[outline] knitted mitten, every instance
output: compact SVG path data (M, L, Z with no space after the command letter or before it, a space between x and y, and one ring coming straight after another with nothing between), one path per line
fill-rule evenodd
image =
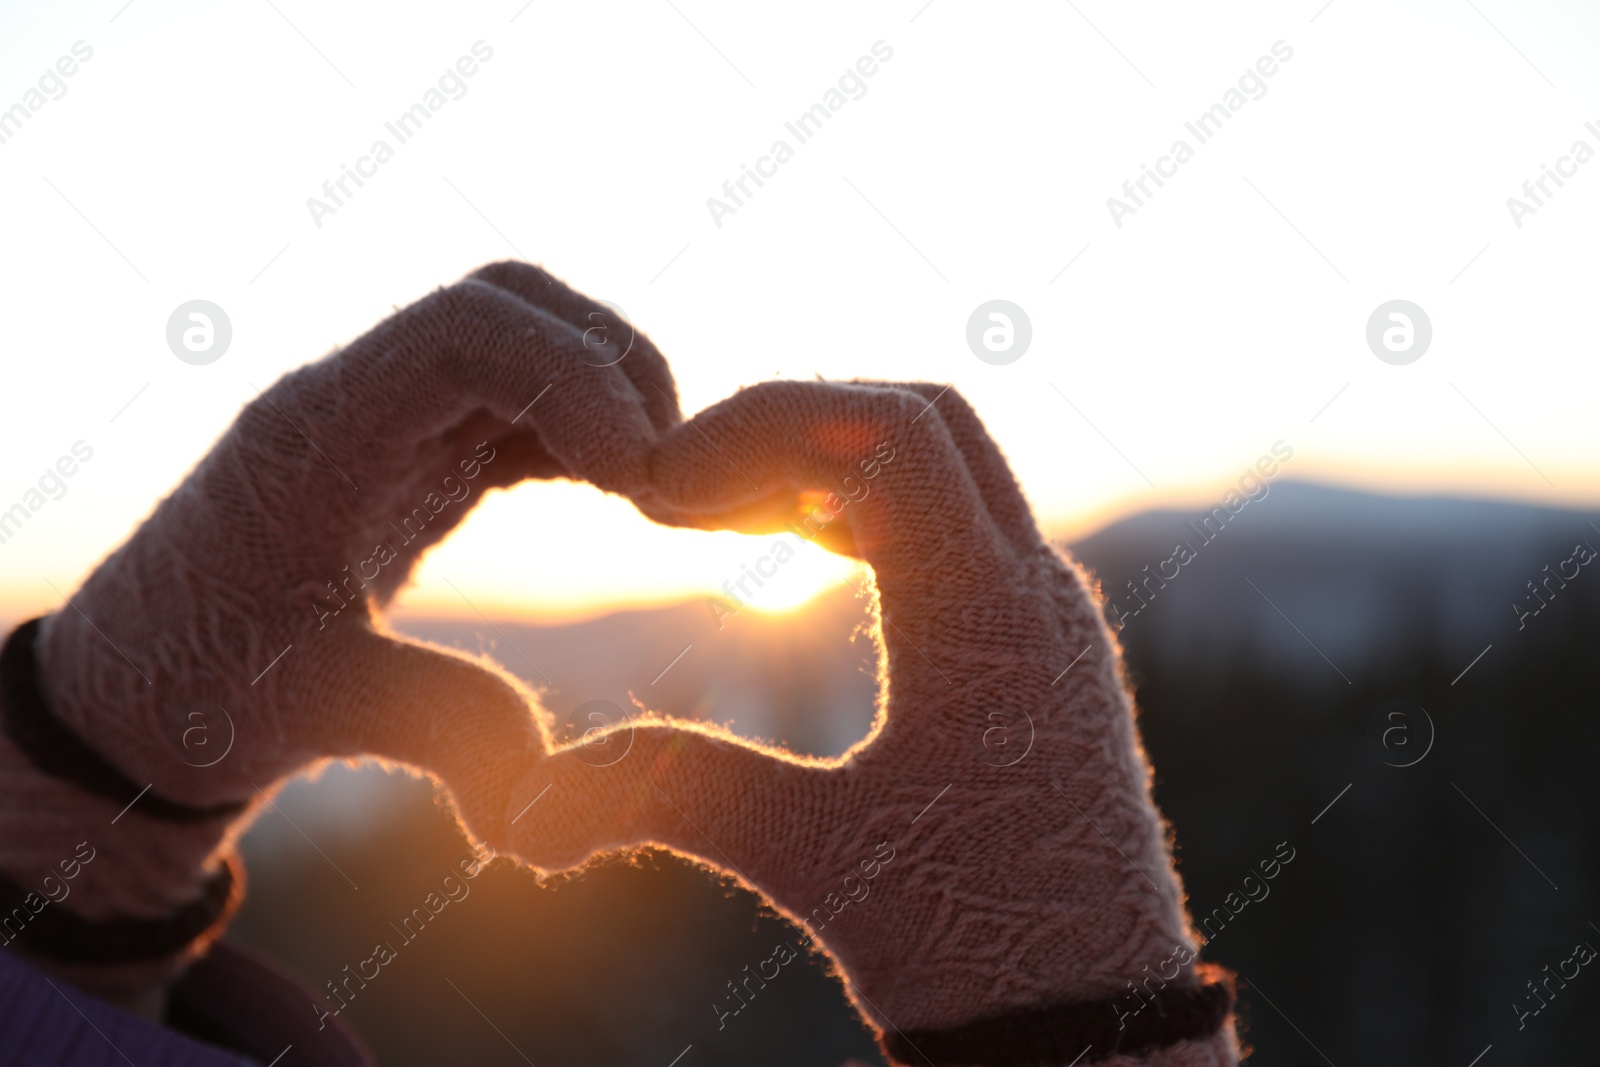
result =
M905 1064L1234 1064L1237 1059L1228 978L1200 963L1120 671L1119 650L1078 568L1044 544L1009 468L971 409L955 392L924 385L773 382L746 389L663 437L652 462L655 501L707 528L810 531L871 563L876 577L885 696L873 733L837 762L799 758L700 724L657 721L634 725L628 757L600 763L571 748L534 769L513 795L512 848L538 869L565 870L607 850L649 843L687 854L739 877L808 931L837 964L856 1006L877 1026L890 1058Z
M227 841L278 780L319 759L374 754L430 770L446 782L471 833L498 842L512 785L546 744L526 695L509 676L462 655L385 635L371 614L403 584L420 554L460 522L486 490L532 477L580 477L614 493L647 494L648 454L658 434L678 423L673 380L659 353L606 310L526 264L498 263L425 297L340 351L289 374L248 406L193 472L54 614L13 634L0 664L5 732L0 741L0 886L7 898L28 893L26 921L5 926L3 937L103 993L169 976L214 936L240 888Z

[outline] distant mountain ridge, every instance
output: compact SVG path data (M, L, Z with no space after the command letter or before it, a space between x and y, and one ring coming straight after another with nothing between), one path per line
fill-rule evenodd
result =
M1422 628L1431 633L1446 661L1460 655L1462 667L1485 646L1539 624L1536 616L1520 619L1512 604L1538 607L1528 584L1545 582L1580 542L1600 546L1600 532L1586 512L1495 501L1393 497L1302 482L1282 482L1244 510L1208 543L1195 534L1200 512L1152 510L1115 523L1071 545L1072 552L1093 571L1110 603L1112 617L1142 605L1129 583L1146 596L1141 611L1127 619L1124 638L1133 641L1139 628L1153 628L1165 653L1189 656L1213 655L1228 645L1301 665L1327 659L1359 665L1395 642L1403 631ZM1175 542L1192 544L1198 556L1162 589L1145 570L1171 557ZM1583 569L1574 578L1551 583L1550 609L1559 611L1563 597L1600 594L1600 580Z

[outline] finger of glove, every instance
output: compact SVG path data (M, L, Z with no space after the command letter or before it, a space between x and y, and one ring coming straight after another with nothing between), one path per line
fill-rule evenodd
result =
M509 423L481 409L428 442L419 444L406 481L395 485L393 493L397 507L420 502L429 494L442 493L452 501L465 501L465 506L440 517L453 527L478 500L474 495L493 488L508 488L526 480L571 477L565 466L548 451L538 433L528 426Z
M922 596L945 604L987 596L989 582L1010 572L1015 562L989 515L976 481L939 414L916 394L896 388L827 382L775 381L753 386L708 409L661 440L652 463L652 483L658 498L707 527L751 530L789 527L809 539L821 518L847 522L856 550L877 571L880 589L908 602Z
M1033 579L1055 601L1062 638L1060 646L1070 649L1060 661L1064 667L1090 644L1110 648L1109 635L1104 633L1099 604L1082 572L1063 551L1060 555L1045 544L1026 500L1004 456L969 403L955 389L925 382L885 383L917 392L937 409L979 483L989 513L1008 538L1019 559L1031 562ZM1106 661L1092 669L1115 676L1114 657L1101 657ZM1046 650L1044 662L1057 662Z
M861 381L866 384L904 389L916 393L937 411L973 475L991 517L1019 555L1025 557L1044 547L1031 510L1005 457L968 401L953 387L924 382Z
M241 416L234 435L246 464L293 484L263 487L266 494L302 497L309 483L330 490L346 505L342 514L329 503L327 528L349 529L349 514L363 511L362 483L386 485L406 479L416 443L436 438L477 408L506 422L531 427L565 470L611 491L643 490L654 432L636 389L618 368L589 366L578 330L497 287L469 280L437 292L386 321L348 349L285 377Z
M504 842L505 812L512 790L543 756L547 742L533 710L532 697L516 680L498 668L455 651L393 638L372 629L366 622L353 620L311 637L287 656L267 699L293 717L285 722L285 749L306 758L375 755L430 771L449 787L461 816L478 838Z
M485 411L477 411L443 435L436 450L444 461L443 474L453 474L473 482L478 489L511 487L525 480L571 477L558 460L548 452L536 431L526 425L509 423Z
M618 365L637 389L651 421L658 431L665 432L683 421L670 366L650 339L617 311L573 289L535 265L516 261L501 261L476 270L468 277L492 283L555 315L580 331L589 361L596 366Z
M757 746L709 726L629 722L560 750L532 770L515 789L506 816L511 850L532 866L548 872L571 869L598 855L648 845L665 847L735 875L753 887L782 900L795 878L795 858L811 854L807 836L834 823L833 805L840 793L825 787L826 768Z

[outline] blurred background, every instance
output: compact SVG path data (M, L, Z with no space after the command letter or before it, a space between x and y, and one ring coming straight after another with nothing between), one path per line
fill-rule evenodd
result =
M1600 13L1581 0L1183 5L901 3L749 8L692 0L586 5L530 0L449 5L111 0L0 9L0 191L6 352L0 402L0 508L26 512L0 531L0 622L50 611L198 460L256 390L487 260L524 257L616 307L672 359L687 412L769 377L867 377L952 382L986 419L1049 533L1095 572L1122 634L1196 918L1211 914L1282 841L1296 850L1268 898L1229 915L1207 953L1241 972L1254 1063L1589 1063L1600 992L1585 972L1519 1029L1532 982L1599 937L1594 784L1597 585L1583 554L1600 545L1591 241L1600 217ZM407 633L488 654L531 681L576 735L649 689L649 706L831 755L865 734L875 696L871 628L855 567L810 545L720 630L706 604L771 540L665 531L581 485L532 485L492 494L424 564L393 615ZM620 863L550 888L497 863L348 1010L385 1063L838 1063L877 1056L839 990L814 963L794 967L721 1030L712 1006L735 976L796 933L706 873L661 856ZM237 931L317 987L360 958L468 852L427 781L373 767L337 767L294 784L245 839L253 889ZM1154 598L1132 592L1277 443L1293 453ZM181 355L168 323L199 300L227 341ZM1013 346L980 352L968 326L995 299L1012 304ZM831 116L803 140L789 127L819 102ZM42 481L59 457L88 450L71 478ZM1410 339L1383 344L1400 300Z
M1509 604L1522 585L1600 538L1584 512L1459 499L1391 497L1288 482L1248 508L1130 622L1122 633L1157 779L1156 799L1174 826L1192 913L1215 934L1205 954L1239 971L1252 1064L1357 1063L1466 1063L1490 1044L1503 1063L1591 1064L1597 997L1584 971L1520 1029L1518 1011L1538 1007L1525 985L1558 970L1580 942L1600 947L1600 802L1595 784L1600 586L1586 572L1520 625ZM664 1064L692 1043L684 1062L818 1064L881 1061L838 986L814 960L794 964L719 1029L727 982L799 933L720 880L666 855L610 864L580 879L540 889L529 874L499 860L347 1012L388 1062ZM719 632L701 604L615 614L578 626L411 624L416 635L492 654L535 685L529 659L550 677L546 706L579 734L596 711L615 716L687 642L695 647L653 690L652 705L676 715L712 718L813 754L837 754L868 731L875 689L865 602L845 583L787 616L738 615ZM237 932L320 985L369 952L469 849L426 782L375 768L335 767L316 781L291 784L279 805L328 857L322 856L284 818L269 812L245 841L253 883ZM1153 510L1114 524L1070 546L1110 592L1169 555L1197 514ZM1286 841L1294 857L1259 900L1240 906L1241 881ZM448 976L516 1047L511 1048L444 979Z

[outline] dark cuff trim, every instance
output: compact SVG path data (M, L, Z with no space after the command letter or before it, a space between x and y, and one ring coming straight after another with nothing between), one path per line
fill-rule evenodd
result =
M882 1035L883 1048L893 1063L937 1067L1052 1067L1099 1062L1116 1055L1150 1052L1185 1041L1210 1038L1218 1032L1231 1011L1234 998L1233 974L1214 964L1199 964L1196 974L1199 985L1162 988L1134 1015L1125 1010L1126 996L1096 1001L1075 1001L1024 1009L976 1020L951 1029L900 1031L894 1029Z
M0 729L29 759L38 770L118 803L131 804L137 797L139 814L169 822L191 823L239 817L248 805L243 801L200 807L173 801L142 788L56 717L42 691L34 648L43 619L35 619L18 626L0 650Z
M175 957L200 939L213 939L232 918L244 896L244 872L236 854L225 857L222 868L206 881L201 897L162 918L146 919L122 917L96 921L86 919L54 903L38 891L29 891L0 873L0 927L7 945L31 957L63 964L111 965L145 962Z

